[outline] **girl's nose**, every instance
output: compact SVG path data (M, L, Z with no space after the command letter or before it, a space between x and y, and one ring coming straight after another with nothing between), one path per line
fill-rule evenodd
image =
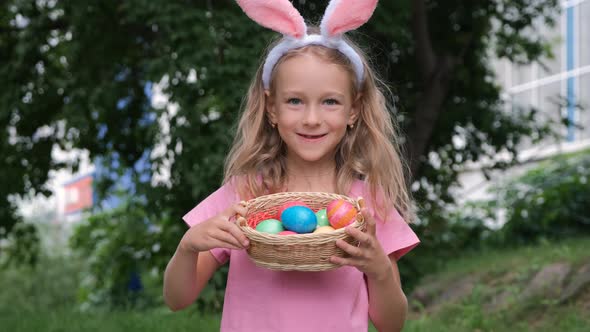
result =
M320 110L318 106L313 105L309 105L306 109L304 114L303 123L306 125L312 126L317 125L321 123Z

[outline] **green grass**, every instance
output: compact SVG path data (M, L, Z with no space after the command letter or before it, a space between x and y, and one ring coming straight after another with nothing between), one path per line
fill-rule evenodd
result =
M23 312L6 315L0 314L0 325L3 331L20 331L24 332L31 331L59 332L66 331L114 331L129 332L138 331L145 332L176 331L219 331L220 315L203 315L193 311L173 313L161 310L103 312L81 312L68 308L63 308L53 311L48 308L37 312Z
M562 241L555 243L545 242L539 245L512 249L496 249L481 253L473 253L449 262L444 270L434 275L430 276L426 280L448 281L457 280L468 275L477 275L480 279L470 297L459 302L446 305L439 311L428 313L423 310L413 313L404 330L409 332L428 331L558 331L590 331L590 289L586 289L585 293L572 303L560 305L554 301L543 299L533 299L519 303L519 295L534 273L546 265L557 262L569 262L575 269L584 263L590 262L590 238L581 238ZM489 298L503 291L512 292L509 307L495 311L486 311L484 307Z
M554 242L544 241L540 245L528 246L519 248L499 249L492 249L482 252L477 252L469 253L448 263L444 269L430 278L454 278L468 273L489 274L497 274L512 271L518 271L535 270L547 264L560 261L569 262L576 266L586 261L590 260L590 238L575 238L573 239L563 240Z
M526 309L518 308L513 312L503 312L492 314L486 313L478 302L449 305L446 309L435 315L424 315L418 318L412 319L407 322L404 332L424 332L428 331L447 332L498 331L532 331L551 332L555 331L580 332L589 332L590 322L589 314L573 305L562 307L539 307Z
M516 282L521 282L544 265L559 261L567 261L577 266L590 260L589 244L590 239L584 238L509 250L491 250L485 253L473 254L451 261L443 271L429 278L455 280L463 276L476 273L481 276L484 284L477 287L470 297L458 303L450 304L433 313L420 312L412 314L404 330L408 332L431 331L548 331L590 331L590 288L582 299L564 306L541 300L512 305L507 309L490 313L483 310L483 305L490 294L499 291L484 282L488 282L510 272L516 275ZM202 314L193 309L173 313L164 307L139 311L108 311L93 309L81 311L76 304L77 286L81 281L77 275L78 265L63 258L45 258L38 270L24 269L0 269L0 326L2 331L20 331L24 332L43 331L123 331L127 332L176 331L219 331L220 314Z

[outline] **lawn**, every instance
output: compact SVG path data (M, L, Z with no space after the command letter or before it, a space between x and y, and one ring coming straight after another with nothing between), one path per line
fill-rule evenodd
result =
M70 264L63 258L46 259L42 261L39 269L6 269L0 272L0 325L3 331L35 332L40 331L123 331L127 332L174 331L218 331L220 319L219 314L202 314L193 309L173 313L164 307L139 311L109 311L92 308L81 310L75 305L77 293L76 264ZM483 311L482 297L477 288L470 296L461 302L447 305L435 313L413 312L404 330L409 332L428 331L590 331L590 306L584 306L590 302L590 296L583 296L579 302L562 305L548 301L529 302L512 306L507 310L491 313ZM567 261L575 265L590 261L589 239L576 239L557 243L546 243L538 246L522 248L517 250L495 250L461 258L449 263L447 269L429 278L454 278L475 272L493 275L507 271L529 271L545 264L558 261ZM589 288L585 294L590 295Z

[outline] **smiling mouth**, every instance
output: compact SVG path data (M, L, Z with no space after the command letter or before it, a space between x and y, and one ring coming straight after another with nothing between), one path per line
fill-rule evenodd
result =
M312 135L298 134L300 136L307 139L318 139L323 137L327 135L327 134L316 135Z

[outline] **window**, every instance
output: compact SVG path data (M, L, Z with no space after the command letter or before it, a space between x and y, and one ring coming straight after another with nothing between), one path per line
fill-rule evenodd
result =
M512 66L512 86L515 86L527 83L532 81L533 79L532 70L532 66L530 65L521 66L514 64Z
M565 98L565 94L562 93L561 88L561 82L552 83L538 87L537 101L537 105L538 109L548 116L549 119L558 120L561 108L564 106Z
M579 28L578 30L579 36L577 45L579 50L579 60L578 62L581 67L588 66L590 65L590 1L583 1L577 9L579 11L578 20Z
M566 40L565 31L562 32L562 21L565 17L562 15L557 15L554 18L555 22L553 27L549 26L543 22L538 22L536 25L538 29L538 33L542 36L542 38L550 44L553 55L553 58L544 58L540 61L538 73L538 78L542 78L560 73L565 66L562 66L562 54Z
M575 140L590 139L590 74L586 74L580 77L580 84L579 88L580 94L578 102L583 109L576 109L576 120L583 128L576 130ZM590 3L587 0L586 4Z
M513 106L514 106L518 108L527 108L531 106L532 104L532 95L531 90L527 90L513 95Z

